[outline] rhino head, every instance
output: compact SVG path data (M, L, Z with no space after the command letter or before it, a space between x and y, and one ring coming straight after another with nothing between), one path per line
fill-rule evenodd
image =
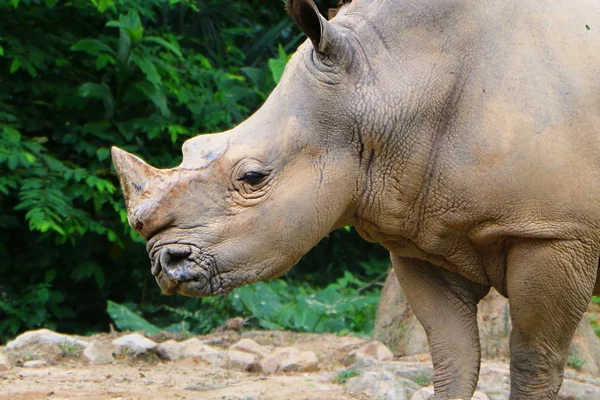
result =
M327 233L345 224L353 214L354 200L360 186L358 147L351 144L356 127L352 118L338 118L349 112L360 72L361 59L347 29L323 18L311 0L290 0L287 5L291 15L310 40L301 46L289 63L281 81L262 107L251 117L232 130L217 134L201 135L184 142L183 161L178 167L166 170L156 169L135 156L117 148L112 148L112 158L125 197L130 225L146 239L152 266L151 270L163 292L197 297L229 293L234 287L283 275Z

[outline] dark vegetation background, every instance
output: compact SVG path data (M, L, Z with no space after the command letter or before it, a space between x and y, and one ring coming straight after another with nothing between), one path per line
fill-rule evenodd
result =
M381 247L363 241L349 228L331 233L284 278L238 289L227 298L193 299L163 296L150 273L143 241L127 226L124 206L109 156L109 149L114 144L142 157L157 167L171 167L180 163L182 142L196 134L223 131L242 121L261 105L279 78L289 55L304 39L284 11L284 0L0 0L0 343L22 331L43 326L65 332L87 333L108 330L111 321L120 329L143 329L150 333L165 329L186 333L205 333L222 324L228 318L242 314L253 326L301 330L370 333L381 281L388 267L387 253ZM318 2L323 12L337 0Z
M43 326L65 332L85 333L108 330L111 318L119 328L165 329L196 333L209 331L236 314L251 318L247 323L263 327L318 331L324 330L366 332L370 331L378 294L377 279L387 270L387 252L358 238L350 228L329 235L283 279L237 290L227 298L195 299L162 296L150 273L143 241L127 226L123 201L109 156L109 149L114 144L142 157L157 167L171 167L180 163L182 142L196 134L223 131L242 121L261 105L279 78L288 56L304 39L284 11L284 0L0 0L0 343L22 331ZM320 1L323 12L337 1Z

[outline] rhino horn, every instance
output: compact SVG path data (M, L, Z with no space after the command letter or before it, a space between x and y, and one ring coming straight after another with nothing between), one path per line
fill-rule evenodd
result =
M287 10L294 21L312 42L314 48L320 55L333 58L332 55L344 42L342 33L322 16L319 11L313 0L287 0Z
M128 219L131 226L145 237L152 228L150 223L154 216L156 216L156 209L160 202L160 197L156 191L157 187L164 186L165 182L168 178L165 172L155 168L146 163L141 159L127 152L116 147L112 147L111 152L113 162L124 196L127 208Z

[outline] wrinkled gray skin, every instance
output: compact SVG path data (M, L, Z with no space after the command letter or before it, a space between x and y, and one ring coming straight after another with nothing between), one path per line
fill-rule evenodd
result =
M288 1L289 12L309 39L292 58L279 85L258 112L230 132L195 137L184 144L182 165L171 170L158 170L120 149L113 149L113 158L127 200L130 224L147 238L153 273L164 292L200 297L227 293L237 286L283 275L328 232L349 223L366 239L376 241L389 249L395 270L412 308L428 333L434 366L435 399L470 398L478 378L480 355L475 306L492 286L509 298L513 328L511 335L511 399L555 399L561 383L570 340L594 290L600 294L598 267L600 255L600 58L600 3L596 0L549 1L531 0L444 0L354 1L329 23L319 16L310 0Z

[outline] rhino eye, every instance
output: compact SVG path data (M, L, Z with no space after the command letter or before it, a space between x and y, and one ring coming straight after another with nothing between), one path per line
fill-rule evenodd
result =
M237 180L242 181L243 181L249 184L250 185L257 185L261 183L267 175L259 172L250 171L252 172L248 172L241 178Z

